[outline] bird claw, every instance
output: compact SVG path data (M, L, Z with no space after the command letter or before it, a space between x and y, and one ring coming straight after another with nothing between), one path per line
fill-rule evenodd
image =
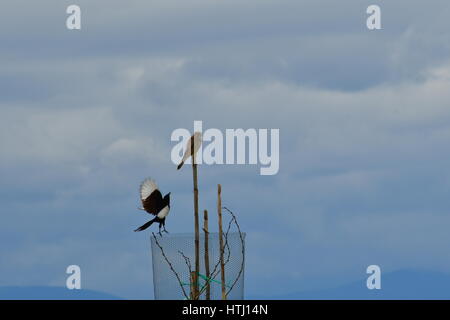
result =
M162 236L162 234L160 230L158 233L161 238Z
M166 233L169 234L169 232L165 229L162 231Z

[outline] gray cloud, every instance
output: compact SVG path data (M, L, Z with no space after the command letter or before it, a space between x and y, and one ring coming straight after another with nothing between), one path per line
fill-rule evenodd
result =
M138 210L137 185L147 174L155 177L164 191L173 191L174 203L168 227L171 232L183 232L192 221L191 179L189 170L176 171L170 160L170 133L179 126L192 130L193 120L204 120L204 128L280 128L280 173L273 177L261 177L257 166L228 166L200 167L201 208L215 209L215 186L219 181L224 186L224 202L238 212L243 227L248 233L247 287L250 293L269 287L282 291L321 286L360 278L367 264L378 263L391 270L405 266L424 267L446 271L450 264L441 254L445 250L449 183L448 161L450 64L447 19L442 19L450 8L443 0L426 6L417 0L383 5L384 30L373 34L364 29L365 4L355 0L338 6L327 1L315 4L295 1L221 2L214 5L201 0L188 3L157 1L145 5L138 1L130 1L125 9L122 1L81 2L86 27L78 34L54 26L64 23L65 5L42 1L39 6L10 1L5 4L5 19L1 19L0 38L7 46L0 56L5 63L0 72L0 158L2 217L0 228L1 274L0 284L64 284L66 265L79 262L86 274L86 287L134 298L152 297L148 235L137 235L131 232L147 218ZM285 261L294 261L298 267L286 269Z

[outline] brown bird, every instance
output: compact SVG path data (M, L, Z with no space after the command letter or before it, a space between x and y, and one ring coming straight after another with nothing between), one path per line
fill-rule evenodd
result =
M202 134L199 132L195 132L193 136L191 136L187 144L184 155L180 164L178 165L177 170L179 170L183 165L186 160L190 157L191 157L192 139L194 142L194 153L195 155L198 151L201 145L202 141Z

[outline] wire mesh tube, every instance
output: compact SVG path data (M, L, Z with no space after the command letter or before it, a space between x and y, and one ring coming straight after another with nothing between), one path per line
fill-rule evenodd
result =
M154 296L156 300L175 300L190 299L192 273L195 269L195 243L194 234L189 233L181 234L168 234L161 237L159 235L151 236L151 245L153 272ZM245 233L230 232L225 240L224 257L225 263L225 282L227 293L227 298L231 300L242 300L244 296L244 281ZM200 271L198 277L200 292L200 299L205 299L207 285L209 281L210 298L214 300L222 298L220 270L220 250L218 233L209 233L208 242L210 278L206 276L205 259L200 258ZM205 257L205 233L200 235L200 257Z

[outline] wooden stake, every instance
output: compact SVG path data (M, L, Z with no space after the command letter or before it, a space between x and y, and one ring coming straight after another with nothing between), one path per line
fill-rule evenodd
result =
M203 229L205 234L205 238L204 242L205 242L204 246L205 256L205 273L207 281L206 288L206 295L205 300L210 300L210 276L209 255L209 241L208 220L208 211L204 209L204 227Z
M198 185L197 168L197 164L195 159L194 146L194 136L192 136L191 141L191 148L192 162L193 174L194 196L194 206L195 240L195 280L194 287L194 300L199 300L199 289L198 276L200 272L200 267L199 244L199 225L198 202Z
M197 296L196 289L196 285L194 284L198 283L198 278L195 273L195 271L192 271L190 274L190 298L191 300L195 300Z
M222 185L218 184L218 202L217 207L218 211L219 233L220 256L221 274L222 296L222 300L226 300L227 299L226 295L225 278L224 254L223 232L222 223L222 213L221 192L221 186Z

